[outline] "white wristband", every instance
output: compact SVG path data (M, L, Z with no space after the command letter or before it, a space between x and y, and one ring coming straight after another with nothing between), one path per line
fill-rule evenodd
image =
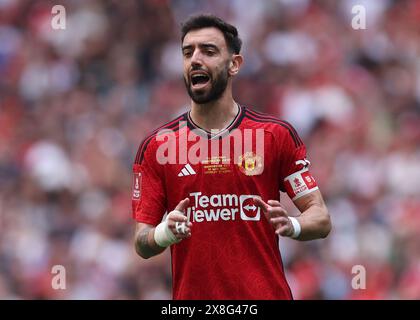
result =
M168 226L167 219L166 219L158 225L155 229L154 234L154 239L156 243L157 244L161 247L165 248L177 242L178 240L176 237L169 228Z
M154 239L156 243L157 244L162 247L165 248L175 243L179 243L182 239L178 239L174 234L169 228L167 220L169 215L172 213L178 213L183 214L182 212L175 210L169 213L165 220L161 222L158 226L156 226L154 233Z
M294 230L293 234L290 237L294 239L295 239L300 236L301 230L301 226L299 222L296 218L292 217L288 217L290 220L293 226Z

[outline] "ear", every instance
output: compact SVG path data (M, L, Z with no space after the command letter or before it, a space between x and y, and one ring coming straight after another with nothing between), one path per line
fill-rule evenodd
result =
M243 62L243 56L239 54L234 54L229 64L229 74L230 76L234 76L238 73Z

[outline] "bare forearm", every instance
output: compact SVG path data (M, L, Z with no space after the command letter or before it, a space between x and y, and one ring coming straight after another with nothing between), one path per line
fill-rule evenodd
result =
M316 190L294 201L295 204L301 213L300 217L296 217L301 227L301 234L295 239L303 241L318 239L327 237L332 227L329 213L322 196L319 190Z
M146 259L159 254L166 249L157 245L154 239L154 234L155 228L150 227L146 227L136 231L135 244L135 248L137 253L142 257Z
M301 233L297 240L305 241L310 240L318 239L327 237L331 229L331 223L329 215L326 207L314 205L309 208L305 211L298 217L296 217L299 222L301 226Z

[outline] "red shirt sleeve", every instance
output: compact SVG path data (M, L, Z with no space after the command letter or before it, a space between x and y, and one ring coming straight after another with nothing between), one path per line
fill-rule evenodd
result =
M156 159L156 147L152 140L145 148L146 148L141 158L138 163L134 163L133 168L132 204L132 216L136 221L153 225L156 225L161 222L162 218L166 211L166 193L164 185L163 172L162 165L159 164ZM144 147L142 144L140 148Z
M292 200L296 200L300 197L318 189L317 184L315 180L309 171L309 167L310 163L307 157L306 147L295 130L290 124L286 123L284 127L281 128L281 133L278 135L279 139L278 151L280 155L280 185L280 190L287 193Z

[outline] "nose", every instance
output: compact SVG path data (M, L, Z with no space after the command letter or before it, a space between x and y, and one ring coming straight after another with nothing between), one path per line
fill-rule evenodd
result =
M194 66L201 66L203 64L202 61L202 55L199 49L195 50L191 58L191 65Z

